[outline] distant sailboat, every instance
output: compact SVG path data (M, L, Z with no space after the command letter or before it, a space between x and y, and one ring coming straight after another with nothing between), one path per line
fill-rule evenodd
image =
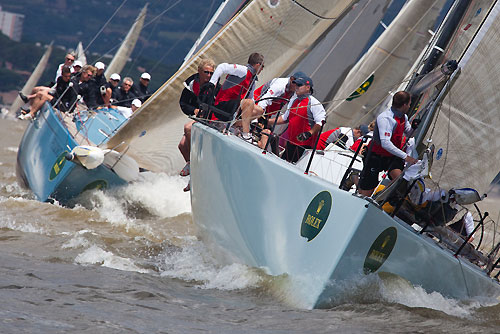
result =
M53 42L51 42L35 68L27 82L25 84L22 90L23 94L27 95L31 94L33 88L36 86L46 67L53 48ZM18 111L24 103L18 95L11 106L10 111L14 112L14 113Z
M83 47L82 42L79 42L76 49L75 50L76 55L75 57L78 61L82 62L82 66L83 66L87 65L87 61Z
M114 73L120 73L125 66L135 46L143 26L146 15L148 4L146 4L143 8L133 24L124 40L121 44L120 47L113 58L111 62L107 67L105 73L105 77L108 78Z

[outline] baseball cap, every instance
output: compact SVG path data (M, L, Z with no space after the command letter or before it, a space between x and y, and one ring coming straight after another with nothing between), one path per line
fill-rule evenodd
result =
M141 107L142 103L139 99L135 99L132 101L132 105L133 105L139 108Z
M111 80L116 80L120 81L121 79L120 75L117 73L113 73L110 77Z
M82 67L83 65L81 61L77 60L73 63L73 67L77 66Z
M96 62L95 65L96 69L101 70L103 70L105 68L105 64L101 62Z
M367 125L363 124L362 123L359 127L361 132L361 135L364 136L369 133L369 129Z
M295 77L294 83L304 85L308 85L311 87L313 87L313 83L311 78L306 75L301 75L303 76Z
M151 78L150 74L146 72L144 72L143 74L142 72L141 78L143 79L150 80Z
M292 75L293 78L297 78L304 77L308 76L303 72L301 71L298 71L293 74Z

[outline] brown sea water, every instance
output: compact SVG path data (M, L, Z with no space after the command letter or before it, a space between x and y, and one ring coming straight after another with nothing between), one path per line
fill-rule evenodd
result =
M0 333L500 333L500 306L496 300L455 300L409 285L402 280L371 276L348 285L344 295L332 304L330 309L306 310L291 302L286 287L286 277L271 277L259 269L232 263L224 263L209 251L192 221L189 195L182 191L187 179L163 175L149 175L141 182L107 192L96 191L88 194L75 208L65 208L56 204L41 203L33 199L32 194L18 185L15 175L16 151L26 124L16 120L0 119L0 272ZM498 213L498 205L493 197L487 209L495 220Z

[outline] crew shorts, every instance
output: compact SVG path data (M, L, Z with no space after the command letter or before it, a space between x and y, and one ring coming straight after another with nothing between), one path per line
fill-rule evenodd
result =
M379 182L378 178L380 171L387 171L389 175L391 171L395 169L403 170L404 166L404 160L398 157L392 156L387 157L379 155L371 151L367 158L364 162L364 166L362 171L360 175L360 179L358 185L359 189L364 190L368 190L373 189L377 186Z

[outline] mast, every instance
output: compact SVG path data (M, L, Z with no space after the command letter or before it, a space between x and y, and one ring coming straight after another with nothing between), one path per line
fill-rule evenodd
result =
M36 86L46 67L53 47L53 43L52 41L43 55L29 78L22 89L23 94L27 95L31 94L32 90ZM24 103L18 95L11 106L10 111L17 112L21 107Z
M148 4L146 4L143 8L132 26L123 42L105 71L105 77L108 78L111 74L116 73L120 73L125 66L135 46L143 26L146 15Z

